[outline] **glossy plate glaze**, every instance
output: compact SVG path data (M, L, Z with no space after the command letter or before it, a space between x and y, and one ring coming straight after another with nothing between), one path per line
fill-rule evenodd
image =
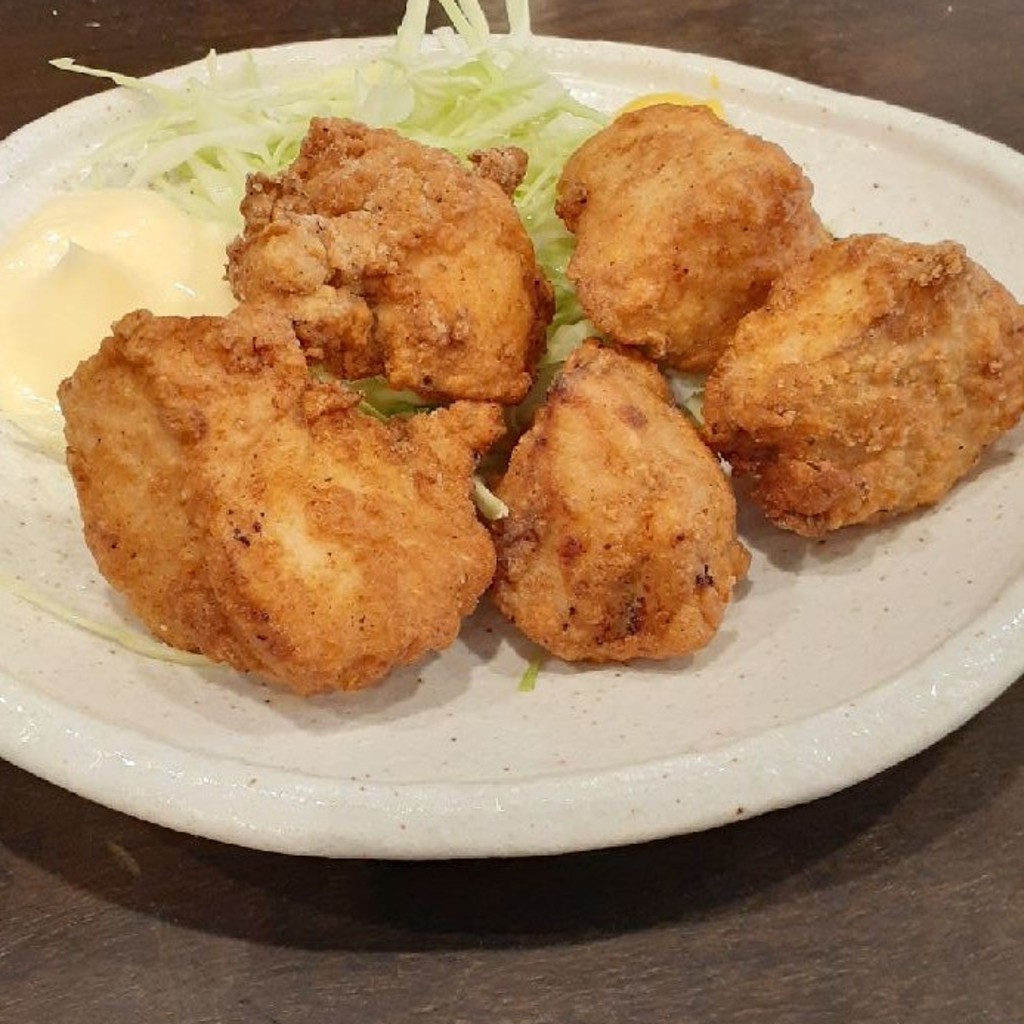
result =
M230 671L154 660L66 620L68 610L117 631L130 620L99 577L83 544L70 481L61 463L34 450L5 427L0 450L0 756L105 805L173 828L243 845L291 853L406 858L496 856L582 850L703 829L837 791L917 752L956 728L1010 685L1024 666L1024 431L1005 437L941 506L881 528L849 530L818 543L784 535L744 512L740 529L754 556L749 578L713 644L691 659L610 669L574 668L549 659L531 692L519 687L533 649L484 606L451 650L362 694L299 700ZM671 90L720 100L730 121L784 145L815 181L817 207L837 234L880 230L914 240L958 239L1019 297L1024 294L1024 156L959 129L913 113L717 60L637 47L543 39L537 45L581 99L610 111L641 93ZM74 104L21 130L0 145L0 230L7 230L68 179L97 141L138 113L136 97L115 90ZM381 41L331 41L259 51L258 65L273 74L367 56ZM187 69L160 76L180 82Z

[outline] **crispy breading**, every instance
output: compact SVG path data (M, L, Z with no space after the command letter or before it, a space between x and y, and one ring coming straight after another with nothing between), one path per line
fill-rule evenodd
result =
M553 310L553 293L535 258L532 243L508 195L503 190L522 172L520 154L512 151L476 156L485 172L476 173L445 150L422 145L386 129L374 129L350 120L314 118L296 161L280 176L252 175L242 205L245 231L229 248L228 278L238 299L273 304L288 314L303 345L343 379L383 374L394 387L434 396L515 403L526 394Z
M566 164L558 185L556 209L578 241L567 271L586 314L595 327L620 344L642 347L653 357L684 371L704 371L712 366L741 317L764 301L772 281L780 272L827 242L828 236L811 204L812 186L799 167L778 146L726 124L705 107L655 104L621 115L577 150Z
M938 501L977 461L983 449L1016 423L1024 407L1024 308L955 243L923 245L872 234L843 239L815 255L806 265L792 269L776 283L766 307L745 317L727 351L707 381L703 407L708 441L732 464L735 473L754 476L753 496L774 523L810 537L850 524L877 521Z
M673 405L669 391L657 368L635 353L621 353L590 341L571 355L531 428L518 442L497 493L510 509L508 517L494 523L499 565L492 591L496 604L526 635L562 659L605 662L680 656L707 645L718 628L736 582L745 575L750 557L736 536L736 503L721 467L684 414Z
M522 148L514 146L505 146L473 151L467 156L477 174L498 184L504 193L511 198L524 179L528 168L528 154Z
M339 383L314 382L286 317L243 307L227 318L158 318L139 312L122 319L95 355L61 386L70 467L77 489L87 541L101 570L154 634L170 643L277 681L300 693L364 687L391 669L448 646L491 579L495 562L493 543L476 516L471 497L474 460L504 429L498 405L464 402L410 419L382 422L358 410L359 396Z

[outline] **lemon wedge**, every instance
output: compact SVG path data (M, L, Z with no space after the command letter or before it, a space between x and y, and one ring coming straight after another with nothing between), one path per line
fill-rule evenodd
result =
M618 114L621 114L659 104L670 104L682 106L706 106L717 116L724 119L724 111L721 103L718 99L701 98L677 92L659 92L640 96L632 100L619 109Z

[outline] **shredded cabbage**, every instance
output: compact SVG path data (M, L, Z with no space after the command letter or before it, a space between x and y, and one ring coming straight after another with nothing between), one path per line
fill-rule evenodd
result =
M688 414L698 425L703 425L703 397L705 378L703 374L694 374L667 368L665 375L676 404Z
M529 662L521 677L518 687L518 692L532 692L536 689L536 684L544 659L538 658Z
M478 473L473 480L473 499L481 515L489 521L496 521L509 516L509 508L487 485Z
M404 417L433 408L434 404L426 400L416 392L392 388L383 377L369 377L351 381L350 385L362 395L363 400L361 404L362 410L382 419L389 419L393 417Z
M16 577L0 571L0 587L21 600L58 619L101 638L111 641L130 651L155 660L190 666L207 666L212 663L205 656L173 648L154 638L126 626L99 621L71 609L29 586Z

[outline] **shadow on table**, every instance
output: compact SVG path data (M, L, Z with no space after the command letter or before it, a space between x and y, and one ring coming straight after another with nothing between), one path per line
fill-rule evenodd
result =
M1024 734L1024 694L1018 686L981 715L977 722L902 765L830 798L704 833L618 849L549 858L436 862L331 861L250 851L182 835L122 816L66 793L6 765L0 769L0 818L2 837L11 853L93 898L189 929L290 948L390 951L532 947L568 943L707 918L740 908L758 909L786 899L788 893L842 885L882 869L936 842L952 831L970 828L970 814L998 796L1020 770L1021 745L1012 738Z

